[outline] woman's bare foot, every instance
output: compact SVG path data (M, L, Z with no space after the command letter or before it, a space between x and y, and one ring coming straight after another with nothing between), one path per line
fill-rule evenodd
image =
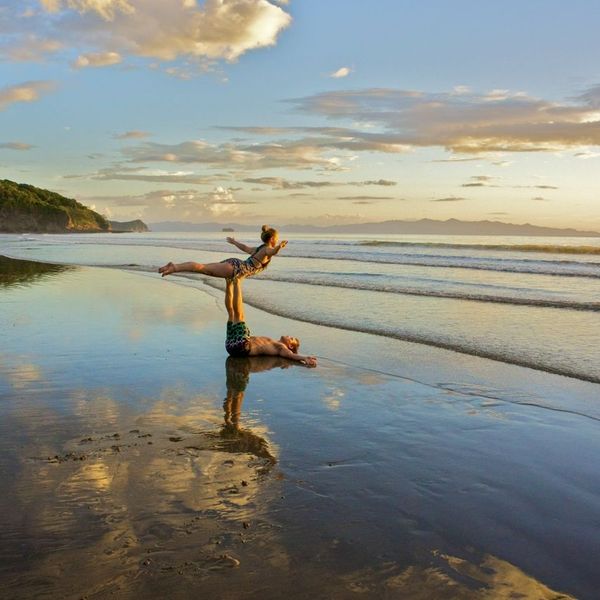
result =
M170 262L158 269L158 272L161 273L162 277L169 275L177 271L173 262Z

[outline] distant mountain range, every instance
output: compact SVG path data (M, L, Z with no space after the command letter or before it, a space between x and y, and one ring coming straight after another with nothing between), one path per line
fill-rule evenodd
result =
M600 237L600 232L578 230L570 228L560 228L546 227L529 224L514 224L488 220L480 221L464 221L453 219L443 221L428 219L423 219L416 221L391 220L380 222L330 226L282 225L280 229L289 232L305 233L372 234L401 234L408 235L413 234L436 235L533 236ZM233 230L237 232L257 231L261 227L257 225L244 225L232 223L198 223L176 222L161 222L149 225L151 230L157 232L208 232Z

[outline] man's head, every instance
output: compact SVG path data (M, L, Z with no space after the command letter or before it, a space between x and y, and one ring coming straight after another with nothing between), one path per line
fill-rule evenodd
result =
M280 341L282 343L292 352L297 353L300 344L299 339L291 336L281 336Z

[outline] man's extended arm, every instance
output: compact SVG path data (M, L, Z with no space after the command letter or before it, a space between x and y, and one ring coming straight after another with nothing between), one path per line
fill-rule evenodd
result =
M299 362L304 365L310 367L316 367L317 361L315 357L309 356L305 356L292 352L288 347L281 343L277 343L279 348L279 356L292 360Z

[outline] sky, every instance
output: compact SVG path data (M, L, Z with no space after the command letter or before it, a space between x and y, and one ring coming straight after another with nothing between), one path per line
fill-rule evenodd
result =
M492 2L461 0L2 0L0 7L0 178L36 185L75 198L113 220L143 219L147 224L168 221L330 225L390 220L440 219L487 220L600 230L600 4L594 0L539 0Z

